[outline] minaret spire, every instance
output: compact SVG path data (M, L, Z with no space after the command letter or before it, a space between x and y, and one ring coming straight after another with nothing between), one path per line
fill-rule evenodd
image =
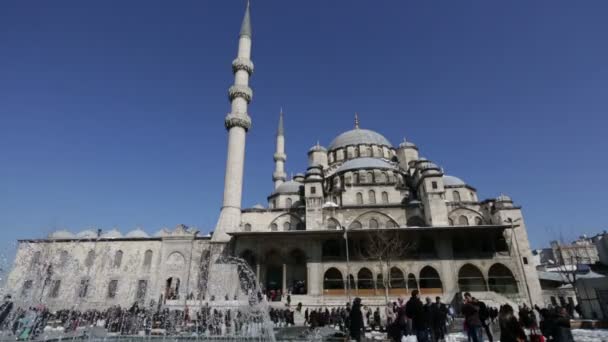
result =
M357 112L355 112L355 129L359 129L359 117Z
M223 203L217 224L211 241L225 243L230 241L230 236L226 233L237 231L241 223L242 188L246 139L246 134L251 126L251 121L247 109L253 95L253 91L249 86L249 79L253 71L253 64L250 59L251 54L252 37L249 2L247 5L239 34L237 58L231 63L234 75L234 85L229 88L228 93L231 104L231 111L225 116L225 126L228 131L228 144L223 199Z
M283 115L283 110L281 107L279 114L279 118L276 139L276 150L274 156L275 166L275 170L272 177L274 184L275 189L284 182L286 181L285 162L287 157L285 153L285 139L284 134Z

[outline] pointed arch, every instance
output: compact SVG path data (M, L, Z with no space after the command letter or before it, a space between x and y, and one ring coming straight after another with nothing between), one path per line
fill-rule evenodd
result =
M483 291L487 291L486 283L482 273L477 267L471 264L464 264L460 269L458 273L458 284L460 291L464 292Z
M475 224L476 225L483 225L483 221L481 217L477 216L474 218Z
M488 274L488 283L490 291L493 291L499 293L518 293L518 289L517 282L513 274L509 268L504 265L500 263L496 263L490 267Z
M368 200L370 204L376 204L376 195L374 190L369 190L368 193Z
M273 224L276 224L276 227L282 227L282 229L286 231L289 230L303 230L304 226L302 220L298 217L292 213L284 213L279 215L272 220L270 224L271 231L274 227Z
M115 268L120 268L122 264L123 254L122 250L117 250L114 257L113 266Z
M149 269L151 267L153 254L152 250L146 250L144 254L144 260L143 265L145 269Z
M418 289L418 283L416 279L416 276L412 273L411 272L408 276L407 281L407 286L409 291L416 290Z
M244 226L244 230L245 232L249 232L253 229L252 228L251 224L247 223Z
M357 274L357 288L360 292L360 294L365 295L374 294L372 293L368 293L371 291L360 291L363 290L373 290L374 288L374 281L372 272L367 268L363 267L365 268L361 268Z
M291 198L287 198L285 201L286 205L284 206L287 208L291 208L292 206L292 200Z
M439 293L443 292L441 279L436 269L430 266L426 266L421 269L419 276L420 289L424 293Z
M369 229L377 229L379 228L379 224L377 220L375 218L371 218L369 221Z
M325 271L323 281L323 289L325 295L345 295L345 288L344 279L342 273L336 268L332 267Z
M365 204L363 202L363 194L361 192L357 192L356 195L356 203L357 205L361 205Z
M349 228L350 229L360 229L362 228L362 224L357 220L356 220L352 222Z
M459 191L455 190L453 191L452 192L452 197L454 202L461 202L461 199Z
M384 191L383 191L381 195L382 199L382 203L384 204L388 204L389 202L389 197L388 192Z
M389 284L392 289L404 289L406 288L406 284L404 274L402 270L394 266L390 269L389 276L390 274L390 279Z

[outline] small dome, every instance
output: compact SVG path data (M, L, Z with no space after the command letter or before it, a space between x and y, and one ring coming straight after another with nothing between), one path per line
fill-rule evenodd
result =
M497 202L512 202L512 200L510 196L504 194L500 194L495 200Z
M314 167L312 167L307 170L306 175L322 175L322 171L318 168Z
M355 145L364 144L385 146L392 147L391 143L383 136L380 134L371 130L355 128L355 129L345 132L337 136L330 144L328 149L331 150L351 145Z
M136 228L136 229L129 232L126 236L128 238L149 238L149 235L144 231L140 228Z
M445 186L463 186L467 184L461 179L457 177L449 175L444 175L443 177L443 181Z
M101 237L103 238L110 239L120 238L122 237L122 233L116 229L112 229L112 230L102 233Z
M76 237L80 239L84 239L97 238L97 234L95 231L91 230L86 230L76 234Z
M322 146L318 143L316 145L312 146L309 150L309 152L326 152L327 150L326 148Z
M252 207L255 209L265 209L263 205L258 203L259 204L256 204Z
M349 160L342 164L336 171L336 173L344 172L349 170L364 169L395 169L395 166L391 164L384 160L375 158L364 157L362 158L358 158Z
M416 148L418 147L413 143L414 142L409 141L405 140L399 144L399 148L409 147Z
M75 238L75 234L72 233L66 230L59 230L49 234L49 239L71 239Z
M161 230L157 231L154 235L154 237L162 237L168 235L172 234L171 233L167 228L162 228Z
M302 183L292 180L283 183L277 187L273 193L274 194L282 194L299 193L301 187L303 186Z
M430 161L424 161L426 162L419 163L418 162L417 167L423 170L433 169L440 170L440 167L436 164Z

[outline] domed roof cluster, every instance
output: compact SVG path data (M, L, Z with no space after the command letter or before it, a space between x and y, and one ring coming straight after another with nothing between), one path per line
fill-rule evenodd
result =
M497 202L512 202L512 200L510 196L504 194L500 194L495 200Z
M302 183L292 180L285 182L280 185L274 190L273 194L283 194L298 193L303 185Z
M67 230L63 229L64 230L59 230L49 234L48 238L56 240L70 240L75 239L79 240L98 239L98 233L94 230L90 229L79 232L75 234ZM137 228L124 235L118 230L116 228L102 233L99 238L104 239L136 238L148 238L150 237L145 231L140 228Z
M349 160L343 163L336 171L336 173L344 172L349 170L364 169L395 169L396 167L392 164L384 160L375 158L363 157Z
M383 136L377 132L365 129L355 128L355 129L347 131L337 136L330 144L328 149L333 150L351 145L367 144L372 145L378 145L383 146L392 147L391 143Z

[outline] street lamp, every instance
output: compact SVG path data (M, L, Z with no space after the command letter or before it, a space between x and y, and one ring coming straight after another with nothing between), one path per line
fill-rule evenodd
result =
M510 224L511 228L512 236L512 240L515 240L515 245L517 260L518 258L525 286L527 293L528 299L531 307L533 306L532 299L527 279L527 277L522 258L520 252L517 238L515 229L515 223L521 221L521 217L514 220L512 218L508 218L503 222Z
M351 295L350 290L351 286L350 281L350 266L349 253L348 234L348 230L345 226L341 228L345 231L344 232L343 236L345 240L346 250L347 273L346 277L347 289L347 293L348 301L350 304L351 300Z

